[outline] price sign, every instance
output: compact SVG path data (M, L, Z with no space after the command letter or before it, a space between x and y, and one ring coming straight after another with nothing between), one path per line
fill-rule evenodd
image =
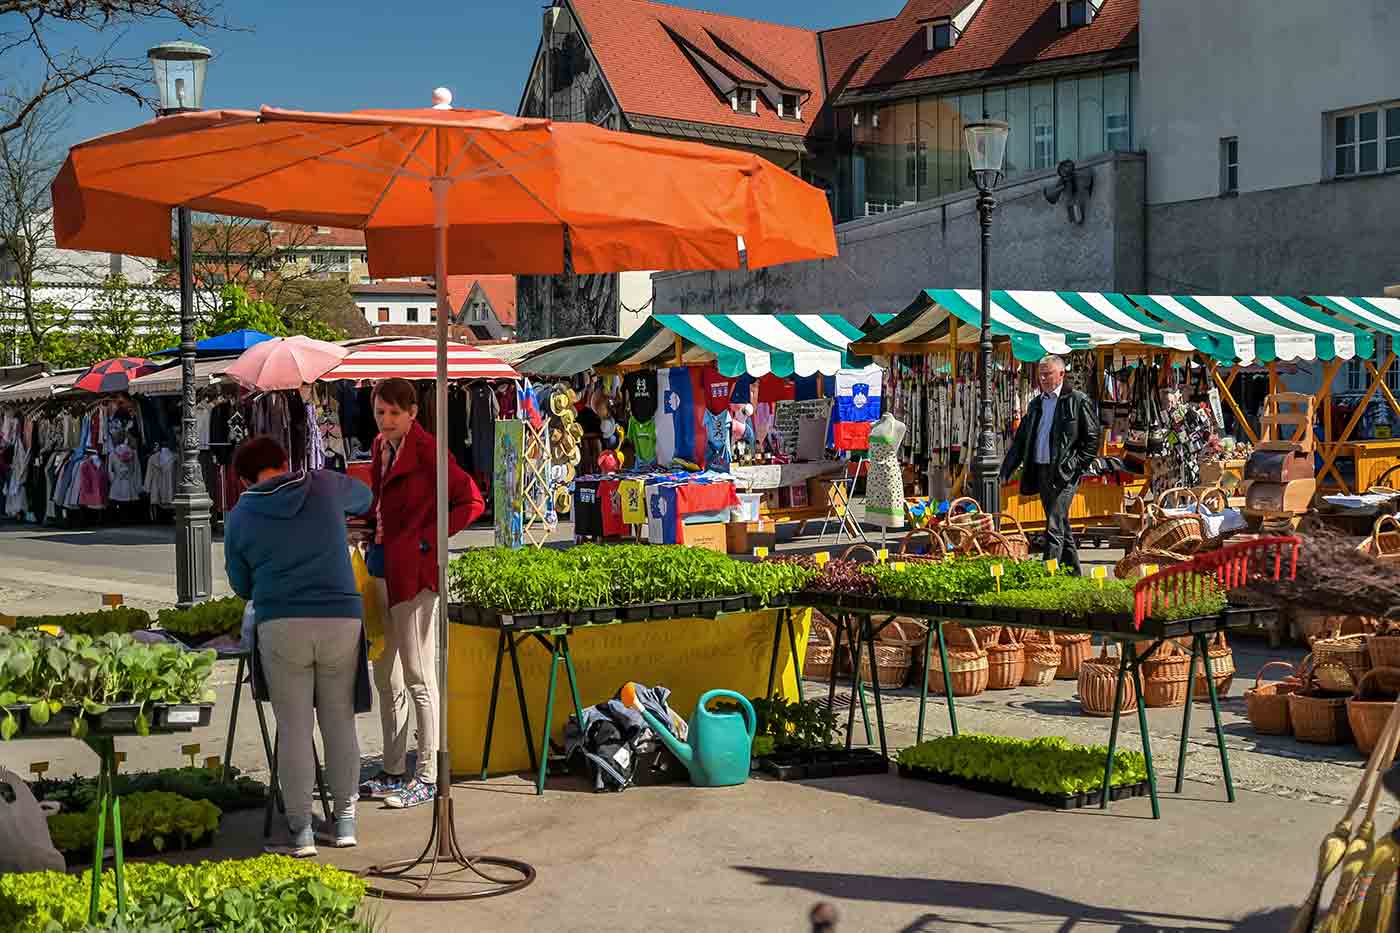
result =
M1145 578L1154 575L1158 572L1158 565L1154 564L1145 564L1141 569L1142 577Z
M902 571L906 568L906 564L903 562L896 562L892 565L895 571Z
M827 552L819 552L814 555L814 562L820 567L824 566L830 561L830 554Z
M29 771L37 776L41 776L49 770L50 764L48 761L34 761L29 764Z
M884 563L888 560L889 554L887 549L882 548L877 553L877 561L880 563Z
M197 743L183 745L181 748L181 753L190 758L190 766L195 768L195 760L201 750L201 745Z
M996 592L1001 593L1001 578L1004 572L1004 565L1001 563L996 563L990 566L990 572L994 579L996 587Z
M1045 560L1045 565L1048 573L1053 576L1057 573L1059 566L1058 561L1054 559Z
M124 603L124 598L122 594L103 594L102 599L103 607L113 608L122 606Z
M768 549L765 547L755 547L753 550L753 556L758 559L762 560L767 558L768 554Z
M1105 566L1100 565L1092 568L1092 577L1097 580L1099 588L1103 589L1105 582L1107 570Z

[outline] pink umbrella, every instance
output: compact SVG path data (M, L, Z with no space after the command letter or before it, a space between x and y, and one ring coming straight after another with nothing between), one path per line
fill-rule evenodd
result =
M250 347L230 366L225 370L225 374L250 388L263 391L290 390L315 381L332 369L349 353L349 348L299 335L291 337L267 340Z

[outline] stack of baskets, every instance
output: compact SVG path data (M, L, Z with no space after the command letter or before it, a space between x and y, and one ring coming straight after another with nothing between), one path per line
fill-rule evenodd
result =
M922 624L906 618L893 619L882 628L876 639L875 652L878 681L881 688L896 688L904 686L909 676L916 655L923 645L924 631ZM860 661L860 677L863 682L872 683L868 654L862 654Z
M1345 701L1348 722L1358 750L1363 754L1369 755L1374 749L1400 693L1400 667L1374 667L1361 678L1352 697Z
M1294 665L1281 661L1272 661L1263 665L1257 674L1255 686L1244 692L1247 714L1257 733L1271 735L1291 735L1293 730L1289 709L1289 696L1301 688L1304 684L1295 675ZM1262 674L1271 667L1287 668L1290 674L1282 681L1265 685L1262 681Z
M977 696L987 688L990 676L989 653L981 647L974 629L945 625L945 638L947 642L948 668L951 690L955 697ZM945 695L942 661L938 654L934 652L931 656L928 674L928 690L935 695ZM953 644L949 633L963 633L966 638L966 643ZM984 630L984 639L990 634L990 630ZM999 630L993 638L999 637Z
M1190 676L1190 652L1174 641L1169 640L1142 665L1143 683L1143 702L1150 708L1185 706L1189 690Z
M1054 680L1062 661L1063 649L1056 641L1056 634L1052 631L1024 630L1022 639L1024 663L1024 669L1021 682L1023 686L1046 686ZM1031 639L1029 635L1048 636L1048 640L1042 642L1039 638Z
M1017 641L1014 631L1009 627L1001 630L996 640L986 645L989 669L987 689L1000 690L1013 689L1021 685L1025 673L1026 663L1025 647Z
M1109 654L1106 641L1099 656L1083 661L1078 674L1079 695L1083 711L1090 716L1112 716L1119 669L1119 660ZM1125 677L1123 683L1123 696L1120 710L1125 712L1137 709L1138 698L1132 677Z

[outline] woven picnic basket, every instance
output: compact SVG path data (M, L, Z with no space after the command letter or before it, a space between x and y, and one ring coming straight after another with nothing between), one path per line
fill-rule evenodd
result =
M1232 650L1227 642L1224 632L1217 632L1208 643L1208 655L1215 683L1217 699L1227 696L1236 671ZM1205 675L1205 667L1202 663L1197 670L1194 695L1196 702L1210 703L1209 689Z
M1254 687L1246 690L1244 694L1247 716L1257 733L1271 735L1288 735L1293 732L1289 709L1288 697L1302 686L1301 681L1294 675L1295 667L1285 661L1271 661L1260 667ZM1268 669L1275 666L1287 668L1291 674L1282 681L1268 684L1262 684L1262 674Z
M1022 549L1011 539L996 531L984 530L975 533L973 537L977 553L981 555L1004 558L1008 560L1025 560L1028 549Z
M1056 637L1053 631L1044 632L1048 637L1047 641L1029 638L1028 634L1041 634L1033 630L1027 630L1023 635L1022 643L1024 651L1024 668L1021 684L1025 686L1046 686L1054 680L1062 659L1062 648L1056 641Z
M1112 716L1119 665L1119 659L1109 654L1106 641L1099 656L1084 661L1079 670L1078 679L1078 690L1082 708L1086 714L1094 716ZM1131 711L1137 708L1138 699L1132 678L1125 677L1121 712Z
M1311 644L1313 658L1317 668L1316 675L1321 689L1337 693L1351 693L1372 665L1367 645L1369 636L1362 634L1343 636L1334 634L1330 637L1315 638Z
M978 695L986 689L989 677L989 664L987 652L980 647L976 634L969 629L967 633L972 647L947 646L949 678L953 695L959 697ZM929 692L936 695L945 695L942 660L935 652L930 659L928 678Z
M1154 565L1161 569L1189 561L1190 557L1170 551L1151 548L1140 548L1132 551L1116 563L1114 570L1115 578L1122 580L1135 580L1140 576L1143 567Z
M890 621L878 635L874 645L879 685L883 688L897 688L903 686L907 680L917 648L922 646L923 633L920 629L914 637L917 624L911 620L902 618ZM860 678L867 683L871 682L870 664L867 649L863 649L860 661Z
M910 530L901 541L899 552L900 556L920 555L935 560L942 560L946 556L948 549L946 542L934 529L924 527ZM927 550L923 552L913 551L915 538L927 538Z
M1358 550L1382 561L1400 561L1400 521L1393 515L1387 514L1377 518L1373 527L1372 534L1358 546Z
M1004 512L1000 516L1000 533L1011 549L1011 557L1016 560L1027 560L1030 555L1030 545L1029 538L1018 518L1010 513Z
M989 645L998 641L1002 626L995 624L975 626L976 634L975 642L972 633L973 627L963 625L959 623L949 622L943 624L943 631L945 643L948 647L969 647Z
M1143 679L1143 701L1148 708L1179 707L1186 703L1190 679L1190 654L1178 644L1169 640L1142 665Z
M1147 549L1189 554L1198 549L1206 537L1205 525L1201 516L1195 513L1175 515L1168 515L1158 506L1151 511L1152 520L1138 536L1134 550Z
M1317 674L1319 668L1341 667L1334 662L1318 662L1314 666L1305 685L1287 696L1289 714L1295 738L1305 743L1332 745L1348 741L1352 737L1346 709L1347 696L1322 690L1318 685Z
M995 531L995 518L991 513L981 511L975 499L966 496L954 499L950 504L945 521L948 526L966 528L974 532L987 531ZM958 511L961 506L973 506L971 511Z
M836 654L835 626L823 617L814 614L806 650L803 671L804 678L819 681L829 681Z
M1015 688L1020 685L1025 671L1026 656L1024 647L1016 638L1013 630L1009 627L1002 630L995 641L988 644L986 648L989 667L988 689L1002 690Z
M1400 668L1390 667L1377 667L1367 672L1358 684L1354 696L1346 700L1347 719L1358 751L1368 755L1373 751L1400 693Z

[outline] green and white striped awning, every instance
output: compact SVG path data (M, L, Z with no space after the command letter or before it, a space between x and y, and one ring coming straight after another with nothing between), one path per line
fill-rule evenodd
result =
M1156 296L1070 291L992 291L992 335L1009 340L1016 358L1033 362L1046 355L1125 344L1137 344L1187 352L1197 351L1224 362L1259 362L1343 358L1372 355L1374 344L1372 335L1294 298L1215 296ZM878 344L887 353L898 344L931 344L946 339L953 320L958 322L958 343L976 340L981 319L979 291L971 289L932 289L924 291L898 318L871 332L852 351L870 354Z
M756 377L771 373L781 377L835 374L839 369L860 367L868 362L847 354L848 345L864 336L860 329L836 314L723 315L661 314L655 315L595 368L599 370L649 368L714 362L722 376L735 377L746 374ZM676 338L681 342L680 363L676 359Z
M1400 298L1378 297L1367 298L1332 296L1309 296L1309 300L1329 310L1342 320L1351 325L1382 333L1393 338L1400 337Z

